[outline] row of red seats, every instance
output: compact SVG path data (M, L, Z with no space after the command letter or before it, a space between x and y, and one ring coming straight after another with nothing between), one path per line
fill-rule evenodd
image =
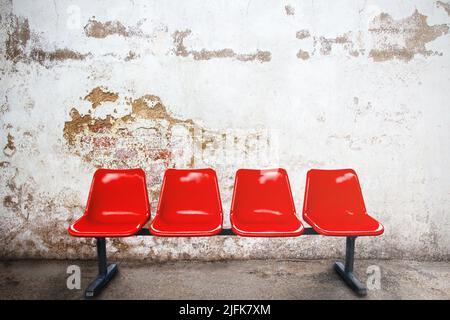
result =
M213 169L168 169L165 173L155 216L149 228L152 234L158 236L211 236L221 232L223 225L223 213L216 173ZM146 184L145 172L141 169L124 169L120 170L98 169L94 175L84 215L69 227L70 234L79 237L122 237L134 235L143 228L150 218L150 209ZM240 169L236 174L230 215L232 230L236 235L265 237L278 236L297 236L302 234L304 230L303 224L297 217L287 172L283 169L258 170ZM368 215L356 173L350 169L341 170L311 170L307 173L303 211L303 218L318 233L331 236L357 236L380 235L384 230L380 223Z

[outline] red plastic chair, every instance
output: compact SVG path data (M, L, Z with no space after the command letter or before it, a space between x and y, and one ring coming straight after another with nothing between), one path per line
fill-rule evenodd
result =
M242 236L268 237L297 236L303 233L304 228L301 222L296 216L295 209L287 173L284 169L256 170L250 169L239 169L236 174L230 217L233 232Z
M146 184L145 173L142 169L124 169L120 170L106 169L98 169L94 174L85 212L83 216L70 226L68 231L72 235L78 237L124 237L133 235L141 229L148 220L150 216L150 208L149 204Z
M150 226L150 232L155 235L160 236L209 236L217 234L221 232L223 223L223 215L216 172L212 169L167 169L164 176L157 212Z
M320 170L314 169L308 171L305 192L303 211L303 218L307 222L320 234L331 236L373 236L382 234L384 230L383 225L368 215L365 206L363 197L357 175L354 170L350 169L334 170Z

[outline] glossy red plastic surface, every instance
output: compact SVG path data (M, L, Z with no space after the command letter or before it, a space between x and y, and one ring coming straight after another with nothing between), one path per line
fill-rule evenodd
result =
M145 172L141 169L125 169L121 170L105 169L99 169L94 173L86 209L84 215L69 227L69 233L74 236L81 237L118 237L131 236L141 229L148 220L150 216L150 211L145 176Z
M165 173L161 191L156 215L151 224L150 228L150 232L155 235L162 236L208 236L217 234L221 232L223 223L223 216L218 184L216 173L213 169L167 169Z
M288 177L287 172L283 169L256 170L252 169L239 169L236 174L230 217L233 232L242 236L268 237L297 236L303 233L304 229L301 221L297 218Z
M358 178L354 170L350 169L332 170L313 170L308 171L305 192L303 211L303 218L307 222L320 234L334 236L373 236L382 234L384 230L383 226L377 221L367 214Z

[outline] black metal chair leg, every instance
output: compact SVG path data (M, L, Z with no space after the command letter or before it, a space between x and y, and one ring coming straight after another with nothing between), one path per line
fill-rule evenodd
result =
M106 238L96 238L97 242L97 246L98 264L99 271L98 275L95 280L91 282L85 292L85 298L92 298L100 294L103 289L114 276L117 272L118 269L117 264L107 264L106 247Z
M345 265L341 262L335 262L334 267L335 270L352 290L359 296L367 296L367 289L360 281L356 276L353 271L354 259L354 253L355 243L356 237L346 237L346 252Z

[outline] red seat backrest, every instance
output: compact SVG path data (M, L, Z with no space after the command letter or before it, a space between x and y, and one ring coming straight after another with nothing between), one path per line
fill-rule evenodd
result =
M116 216L120 220L116 222L123 222L129 219L133 220L136 215L142 216L150 212L146 182L144 169L98 169L94 175L86 208L86 213L90 219L101 221L113 222Z
M208 168L206 169L167 169L164 176L158 206L158 212L164 215L179 214L184 211L187 217L189 213L196 214L195 212L206 215L222 215L222 207L216 173L213 169Z
M280 212L287 213L295 213L295 209L288 177L287 172L282 168L276 169L259 170L253 169L239 169L236 174L231 210L232 213L240 211L245 212L255 212L255 210Z
M366 210L358 178L354 170L350 169L330 170L323 170L313 169L308 171L307 176L307 180L305 190L303 213L324 212L349 211L356 214L365 214Z

